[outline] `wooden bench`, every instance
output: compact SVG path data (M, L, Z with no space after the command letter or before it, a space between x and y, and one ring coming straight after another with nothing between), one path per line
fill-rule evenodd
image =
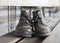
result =
M60 40L60 34L58 34L59 32L58 31L60 31L59 25L60 26L60 22L59 21L60 21L60 19L59 20L55 21L56 19L52 20L50 23L52 23L51 25L53 24L55 26L59 22L59 24L54 28L55 31L53 31L50 33L50 36L47 37L33 37L33 38L26 38L19 42L19 43L58 43L59 42L60 43L60 41L59 40ZM53 22L56 24L53 24ZM58 36L59 36L59 39ZM58 19L58 18L57 18ZM53 22L52 21L53 21ZM54 21L55 21L55 22ZM58 28L59 28L59 29ZM57 30L57 31L56 30ZM57 32L57 33L56 33ZM57 35L58 34L58 35ZM56 36L55 35L56 35ZM56 37L57 37L57 38ZM58 39L57 38L58 38ZM56 42L57 41L57 42Z
M53 17L52 17L48 19L47 22L47 23L54 19Z
M14 33L16 32L12 31L14 32L11 32L2 36L1 38L0 36L0 43L18 43L16 42L22 43L39 43L43 41L43 39L45 39L45 37L43 38L35 38L37 37L31 38L27 38L17 37ZM57 23L59 21L58 19ZM48 23L49 23L49 22L48 21ZM52 23L52 22L51 21L51 23ZM22 41L22 39L23 39L23 40ZM21 42L19 42L19 41L20 41Z
M16 32L12 31L14 32L11 32L2 36L1 38L0 36L0 43L14 43L21 39L21 37L17 37L14 33Z
M60 19L56 18L54 18L54 19L47 23L47 27L48 25L51 29L52 31L56 25L60 22Z

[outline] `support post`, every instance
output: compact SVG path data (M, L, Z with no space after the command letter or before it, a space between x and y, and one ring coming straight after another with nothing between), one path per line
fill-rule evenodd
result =
M29 8L29 18L31 18L31 8Z
M8 7L8 33L9 31L9 5Z
M44 18L45 16L45 9L46 8L42 7L42 11Z

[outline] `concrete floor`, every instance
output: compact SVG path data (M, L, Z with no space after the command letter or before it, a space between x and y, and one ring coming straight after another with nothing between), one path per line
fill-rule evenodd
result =
M46 38L43 42L44 43L60 43L60 22L54 29L51 33L51 35Z

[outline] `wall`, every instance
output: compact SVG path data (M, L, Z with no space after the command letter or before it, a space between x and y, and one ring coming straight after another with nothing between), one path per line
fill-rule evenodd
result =
M13 5L14 6L59 6L59 0L0 0L0 6L4 5L2 6L9 6L7 5L11 6Z

